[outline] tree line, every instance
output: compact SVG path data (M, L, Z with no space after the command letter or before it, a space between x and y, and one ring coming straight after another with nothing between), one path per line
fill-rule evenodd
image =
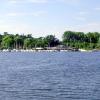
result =
M47 47L54 47L60 45L62 45L66 47L71 47L83 49L100 49L100 33L98 32L89 32L87 33L81 32L67 31L66 30L62 36L62 41L61 41L53 35L48 35L44 37L35 38L30 34L26 35L12 34L8 34L8 32L4 32L3 36L1 33L0 36L0 49L30 49L40 47L44 48Z
M82 49L100 49L100 33L98 32L87 32L89 33L80 32L66 31L65 33L64 31L63 37L63 41L64 45L71 46L69 47L74 47Z
M3 35L0 35L0 49L30 49L38 47L43 47L41 48L48 47L52 47L56 46L60 44L59 42L59 38L58 40L55 36L52 35L49 35L45 37L41 37L37 38L32 37L32 35L31 34L25 35L21 35L17 34L13 35L15 34L9 34L6 32L5 31Z

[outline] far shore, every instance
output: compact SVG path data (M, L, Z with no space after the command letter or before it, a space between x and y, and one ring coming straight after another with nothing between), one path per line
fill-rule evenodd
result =
M0 50L0 52L71 52L69 51L74 52L99 52L100 50L96 49L91 50L81 49L76 49L78 50L74 49L64 49L66 50L62 49L58 50L60 49L51 49L45 50L47 49L36 48L38 49L11 49L13 50L9 49L6 49Z

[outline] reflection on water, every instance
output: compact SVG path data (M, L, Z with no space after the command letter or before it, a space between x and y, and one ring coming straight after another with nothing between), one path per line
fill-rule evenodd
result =
M70 52L61 52L47 53L43 52L45 53L0 53L0 100L100 100L100 53L90 53Z

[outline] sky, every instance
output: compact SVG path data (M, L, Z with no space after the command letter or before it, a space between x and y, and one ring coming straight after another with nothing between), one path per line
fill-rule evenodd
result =
M57 38L61 39L62 36L65 31L72 31L91 32L100 32L100 0L0 0L0 33L7 32L17 34L15 33L24 34L32 34L34 38L35 37L45 36L49 34L55 35Z

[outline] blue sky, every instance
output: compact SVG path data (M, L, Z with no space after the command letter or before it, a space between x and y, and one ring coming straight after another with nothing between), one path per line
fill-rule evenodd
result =
M55 37L61 38L62 35L64 31L70 30L75 31L82 31L86 32L91 31L96 31L100 32L100 0L1 0L0 3L0 32L2 33L6 31L10 33L12 33L17 34L15 33L24 34L22 33L28 34L32 34L34 37L45 36L49 34L52 34L57 36Z

